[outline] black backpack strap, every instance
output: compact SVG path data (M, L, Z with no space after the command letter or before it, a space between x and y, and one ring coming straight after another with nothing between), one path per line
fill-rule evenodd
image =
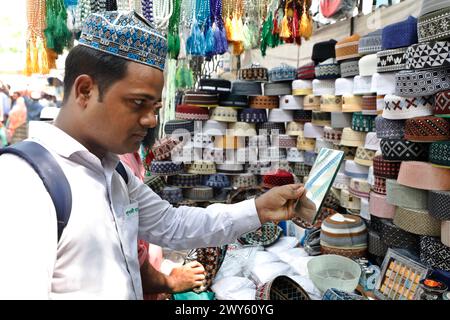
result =
M38 143L31 141L23 141L6 148L0 149L0 154L13 154L21 158L30 164L30 166L34 169L41 179L53 202L57 216L58 240L59 241L63 231L69 220L72 206L72 198L70 185L63 171L55 159L49 151Z
M5 154L13 154L23 159L32 167L42 180L44 185L52 200L54 205L57 217L58 242L69 220L72 207L72 197L70 185L63 171L53 156L48 150L38 143L31 141L22 141L6 148L0 148L0 155ZM128 176L125 167L120 161L115 169L124 180L128 185Z
M125 168L121 161L120 161L116 167L116 170L123 179L125 182L125 184L128 184L128 176Z

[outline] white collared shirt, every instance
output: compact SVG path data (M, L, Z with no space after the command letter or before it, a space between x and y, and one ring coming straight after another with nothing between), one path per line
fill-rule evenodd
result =
M128 185L115 170L118 160L117 155L109 154L101 161L78 142L61 130L49 124L44 124L33 139L43 145L52 153L64 172L70 184L72 195L72 209L70 219L58 243L56 215L53 203L40 178L25 161L9 154L0 156L1 197L0 246L1 261L0 266L0 299L26 298L41 299L142 299L142 290L137 251L137 237L160 246L182 249L222 245L233 241L242 234L260 227L254 200L248 200L232 205L214 204L205 209L188 207L175 208L162 199L132 174L127 167Z

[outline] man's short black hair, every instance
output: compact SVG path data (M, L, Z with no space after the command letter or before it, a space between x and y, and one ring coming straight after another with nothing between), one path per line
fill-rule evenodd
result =
M63 103L67 102L69 96L73 85L77 77L83 74L91 76L99 89L99 101L101 102L105 93L110 86L116 82L124 78L126 74L129 61L125 59L84 46L78 45L71 50L68 55L65 62L64 91L64 99Z

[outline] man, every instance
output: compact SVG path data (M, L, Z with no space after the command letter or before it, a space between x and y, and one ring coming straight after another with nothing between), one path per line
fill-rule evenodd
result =
M207 208L173 207L154 193L127 169L128 184L115 170L119 160L117 155L132 152L138 149L149 128L156 126L155 113L163 86L163 70L167 47L166 40L154 31L144 19L134 13L109 12L102 14L92 14L86 20L80 39L80 45L71 50L66 60L64 103L54 125L44 124L34 140L49 150L58 162L69 182L72 194L72 207L70 219L58 243L57 226L54 205L40 178L25 161L9 154L0 157L0 177L9 184L0 186L3 201L1 210L0 237L0 251L3 261L0 265L0 298L78 299L142 299L142 289L136 245L138 238L162 246L181 249L223 245L232 242L243 233L254 230L267 221L292 218L293 200L300 197L304 190L299 184L273 189L258 198L231 205L213 204ZM204 275L199 274L197 279L202 282Z
M25 96L25 101L27 109L27 120L30 121L39 121L40 119L40 113L44 107L40 102L41 97L42 99L42 95L41 91L35 90L31 91L31 92L29 97Z

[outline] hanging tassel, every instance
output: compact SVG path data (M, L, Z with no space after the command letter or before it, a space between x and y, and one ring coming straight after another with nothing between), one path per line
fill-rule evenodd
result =
M225 24L226 37L228 41L232 41L232 19L231 21L229 14L226 19Z
M40 59L41 73L44 74L48 74L50 70L48 58L47 53L47 51L45 47L43 50L40 50Z
M244 24L243 29L243 45L245 50L249 50L252 49L252 36L248 21L247 20Z
M216 51L216 47L215 42L214 33L211 27L209 27L205 35L205 55L208 56L212 56L214 55Z
M225 28L221 27L223 28L219 28L220 30L220 34L221 44L220 46L222 51L221 52L222 55L228 51L228 41L226 36L226 32Z
M178 57L178 59L185 59L186 57L186 46L185 37L183 36L179 36L180 42L180 51Z
M281 38L290 38L291 34L289 28L288 21L288 17L287 10L286 8L284 16L282 20L280 33L279 34Z
M168 49L169 57L172 59L176 59L178 56L180 52L180 39L177 33L176 35L173 34L169 34L168 37Z
M299 25L299 21L298 14L297 10L294 10L294 12L292 20L292 33L291 33L293 38L296 38L300 36Z
M54 51L50 49L47 48L46 50L48 65L49 69L56 69L56 61L58 57L58 54Z
M213 32L215 47L215 53L213 54L222 54L223 48L223 46L221 38L221 32L220 27L219 29L215 23L213 25Z
M31 47L31 42L29 42L26 47L26 66L24 71L25 75L30 76L31 76L32 72L32 67L31 54L30 45Z
M32 73L39 73L40 71L39 63L38 58L39 54L38 49L36 43L33 43L32 52Z
M313 24L312 20L307 11L305 7L304 8L300 22L300 34L305 40L309 40L312 35L313 31Z
M266 54L267 47L270 46L270 42L272 38L272 31L273 25L272 16L272 12L270 12L269 15L264 22L262 27L261 36L261 40L260 47L261 55L264 57Z
M195 20L194 22L191 35L188 38L186 44L186 50L188 54L199 56L203 56L205 53L205 39L204 35L200 30L197 22Z

